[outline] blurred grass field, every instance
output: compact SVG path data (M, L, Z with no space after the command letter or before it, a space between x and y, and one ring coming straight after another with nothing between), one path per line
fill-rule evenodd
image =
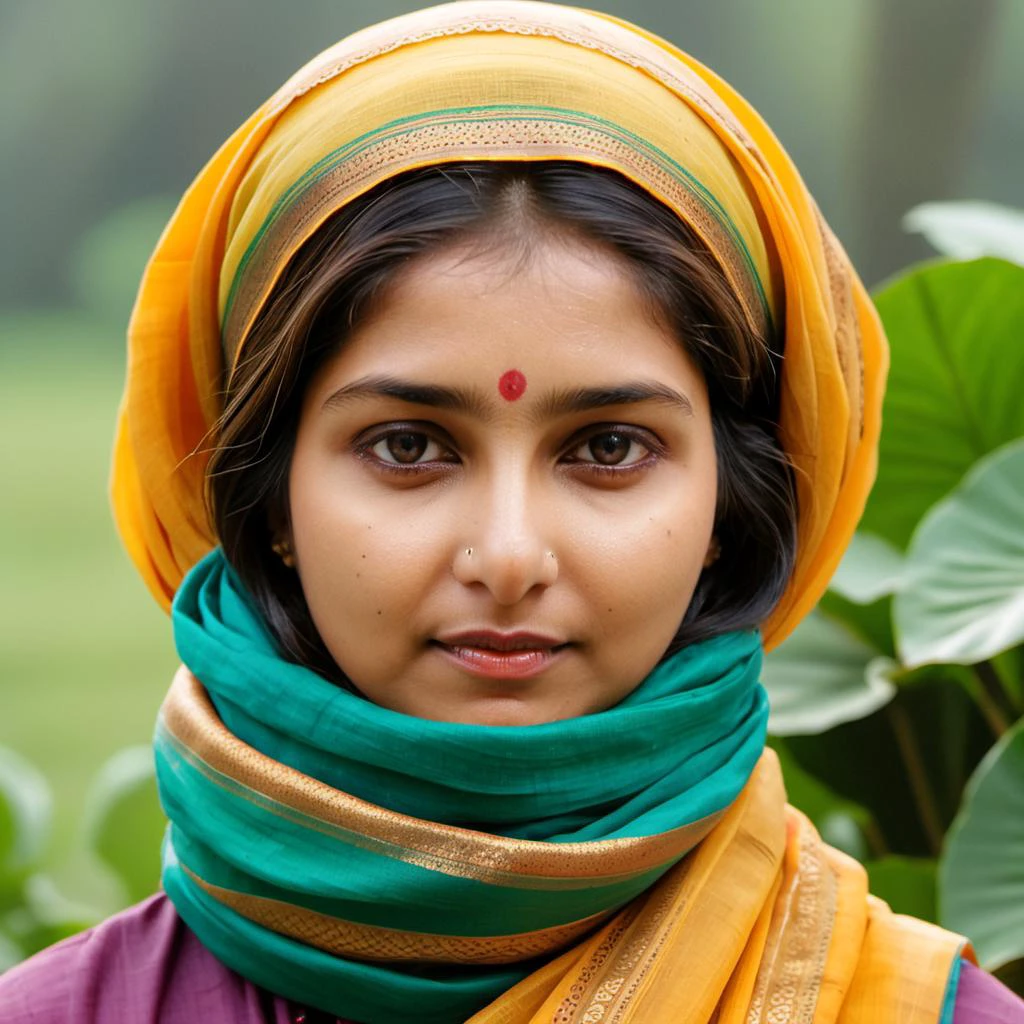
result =
M157 708L175 665L169 623L134 572L114 532L107 494L109 453L124 370L120 340L79 314L7 314L0 322L0 468L5 485L0 517L3 551L0 578L0 740L42 769L55 793L54 824L47 863L67 896L95 905L110 896L102 890L103 880L81 848L82 809L90 783L105 760L123 746L149 742Z

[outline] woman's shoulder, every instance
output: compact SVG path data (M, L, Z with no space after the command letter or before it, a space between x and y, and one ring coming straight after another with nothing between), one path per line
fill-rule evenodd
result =
M117 1024L146 1020L169 1024L191 1024L203 1020L227 1020L250 1024L286 1024L289 1018L285 1002L269 996L221 964L200 943L180 919L170 901L161 893L111 918L40 953L0 976L0 1024Z
M1024 1002L995 978L968 961L961 962L952 1024L1024 1024Z

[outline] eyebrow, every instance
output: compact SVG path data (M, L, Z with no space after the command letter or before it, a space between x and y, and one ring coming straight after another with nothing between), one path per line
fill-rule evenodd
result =
M396 399L412 404L451 410L471 415L485 421L493 418L493 409L478 391L405 381L395 377L383 375L371 376L361 378L334 391L322 404L323 411L339 408L348 402L383 397ZM657 381L641 380L614 385L560 390L547 395L536 410L533 418L540 419L612 406L655 403L677 408L689 417L693 415L692 404L685 394Z
M397 399L408 403L457 411L485 419L490 418L486 404L478 393L449 387L405 381L391 376L366 376L336 390L323 403L322 410L326 411L337 408L352 401L384 397Z
M608 406L653 403L667 405L679 409L689 416L693 416L693 407L687 395L657 381L633 381L614 386L582 388L559 391L548 396L539 409L540 417L587 411Z

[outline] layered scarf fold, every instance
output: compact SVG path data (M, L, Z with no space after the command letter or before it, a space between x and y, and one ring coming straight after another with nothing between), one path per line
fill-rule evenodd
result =
M184 664L161 711L156 743L159 794L171 823L165 847L164 886L185 920L220 960L282 994L367 1022L465 1020L650 887L712 830L747 782L764 747L767 702L758 678L762 652L757 634L735 633L692 646L663 662L620 705L595 715L529 727L487 727L422 720L381 708L280 657L238 580L218 548L190 571L175 601L175 639Z
M220 961L272 992L365 1024L765 1024L778 1020L826 1024L934 1024L950 1015L960 955L972 956L960 937L898 914L867 895L864 868L822 842L806 818L787 806L776 759L763 749L767 709L758 677L761 655L758 636L740 632L692 646L663 662L620 705L595 715L536 726L498 728L426 721L388 711L281 658L236 576L217 549L190 571L174 603L175 636L184 663L161 710L156 742L158 786L170 823L164 851L163 885L184 920Z

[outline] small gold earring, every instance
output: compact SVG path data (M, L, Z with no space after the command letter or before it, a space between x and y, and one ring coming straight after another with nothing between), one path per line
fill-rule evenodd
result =
M721 554L721 547L717 537L712 537L706 556L703 563L703 568L707 569L717 561Z
M295 565L295 557L293 549L288 541L283 540L272 543L272 550L281 560L284 566L292 569Z

